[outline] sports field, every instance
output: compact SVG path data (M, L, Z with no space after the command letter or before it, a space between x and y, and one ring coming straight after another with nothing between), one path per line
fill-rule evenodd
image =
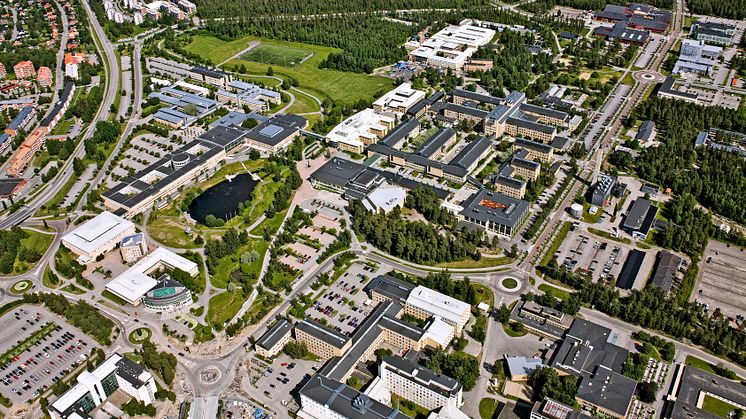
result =
M286 67L293 67L299 64L313 53L299 49L276 45L269 45L265 43L261 43L241 56L242 59L259 62L259 63Z

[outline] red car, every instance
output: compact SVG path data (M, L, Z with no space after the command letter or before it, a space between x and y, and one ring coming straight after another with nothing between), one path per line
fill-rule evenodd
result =
M281 363L281 366L284 367L288 365L288 363Z

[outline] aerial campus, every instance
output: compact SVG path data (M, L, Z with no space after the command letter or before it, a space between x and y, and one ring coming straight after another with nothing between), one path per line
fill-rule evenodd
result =
M354 0L342 1L157 0L7 0L0 2L0 403L0 418L341 418L402 419L743 418L746 414L746 14L744 0L650 0L640 3L575 0Z

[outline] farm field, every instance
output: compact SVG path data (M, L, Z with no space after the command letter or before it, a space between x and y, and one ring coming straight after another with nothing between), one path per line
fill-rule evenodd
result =
M393 88L394 81L384 77L327 69L318 68L320 62L324 60L330 53L339 51L338 49L314 45L266 39L252 36L246 36L230 42L223 41L217 38L203 35L199 35L194 37L191 43L184 48L191 52L209 58L216 63L220 62L240 52L249 46L251 42L260 42L263 47L273 46L286 48L313 53L311 57L301 64L291 67L273 65L274 75L278 77L291 77L298 81L300 88L321 98L327 97L331 99L352 103L362 99L370 100ZM239 67L243 64L249 74L265 75L270 65L241 58L228 61L222 68L231 70Z

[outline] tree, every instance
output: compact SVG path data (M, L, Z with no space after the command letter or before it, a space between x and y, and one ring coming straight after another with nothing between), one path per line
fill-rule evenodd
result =
M272 66L269 66L267 70L266 75L272 77L270 76L274 76L274 71Z
M255 149L251 149L250 153L249 154L249 158L252 160L257 160L261 157L259 151Z
M532 401L540 401L547 397L554 399L564 404L571 406L575 404L575 399L577 392L577 378L571 375L560 377L558 372L554 369L549 367L540 367L533 371L529 376L528 383L533 389Z
M653 382L639 382L637 388L638 396L642 402L647 403L653 403L656 399L656 395L658 388L657 383Z
M385 357L394 355L390 348L380 348L374 351L374 353L378 361L379 361Z
M247 118L249 119L244 120L241 125L244 128L252 128L258 125L258 121L256 119L252 118ZM252 149L253 152L256 149Z
M516 258L518 254L518 248L516 244L512 244L511 249L510 247L509 257L514 258Z
M463 352L457 351L447 355L442 349L437 349L426 362L425 366L437 373L442 373L456 379L464 388L464 390L469 391L474 387L479 376L479 363L477 358Z
M304 343L291 342L287 343L283 349L283 352L292 358L297 359L301 359L305 358L309 355L309 351Z

